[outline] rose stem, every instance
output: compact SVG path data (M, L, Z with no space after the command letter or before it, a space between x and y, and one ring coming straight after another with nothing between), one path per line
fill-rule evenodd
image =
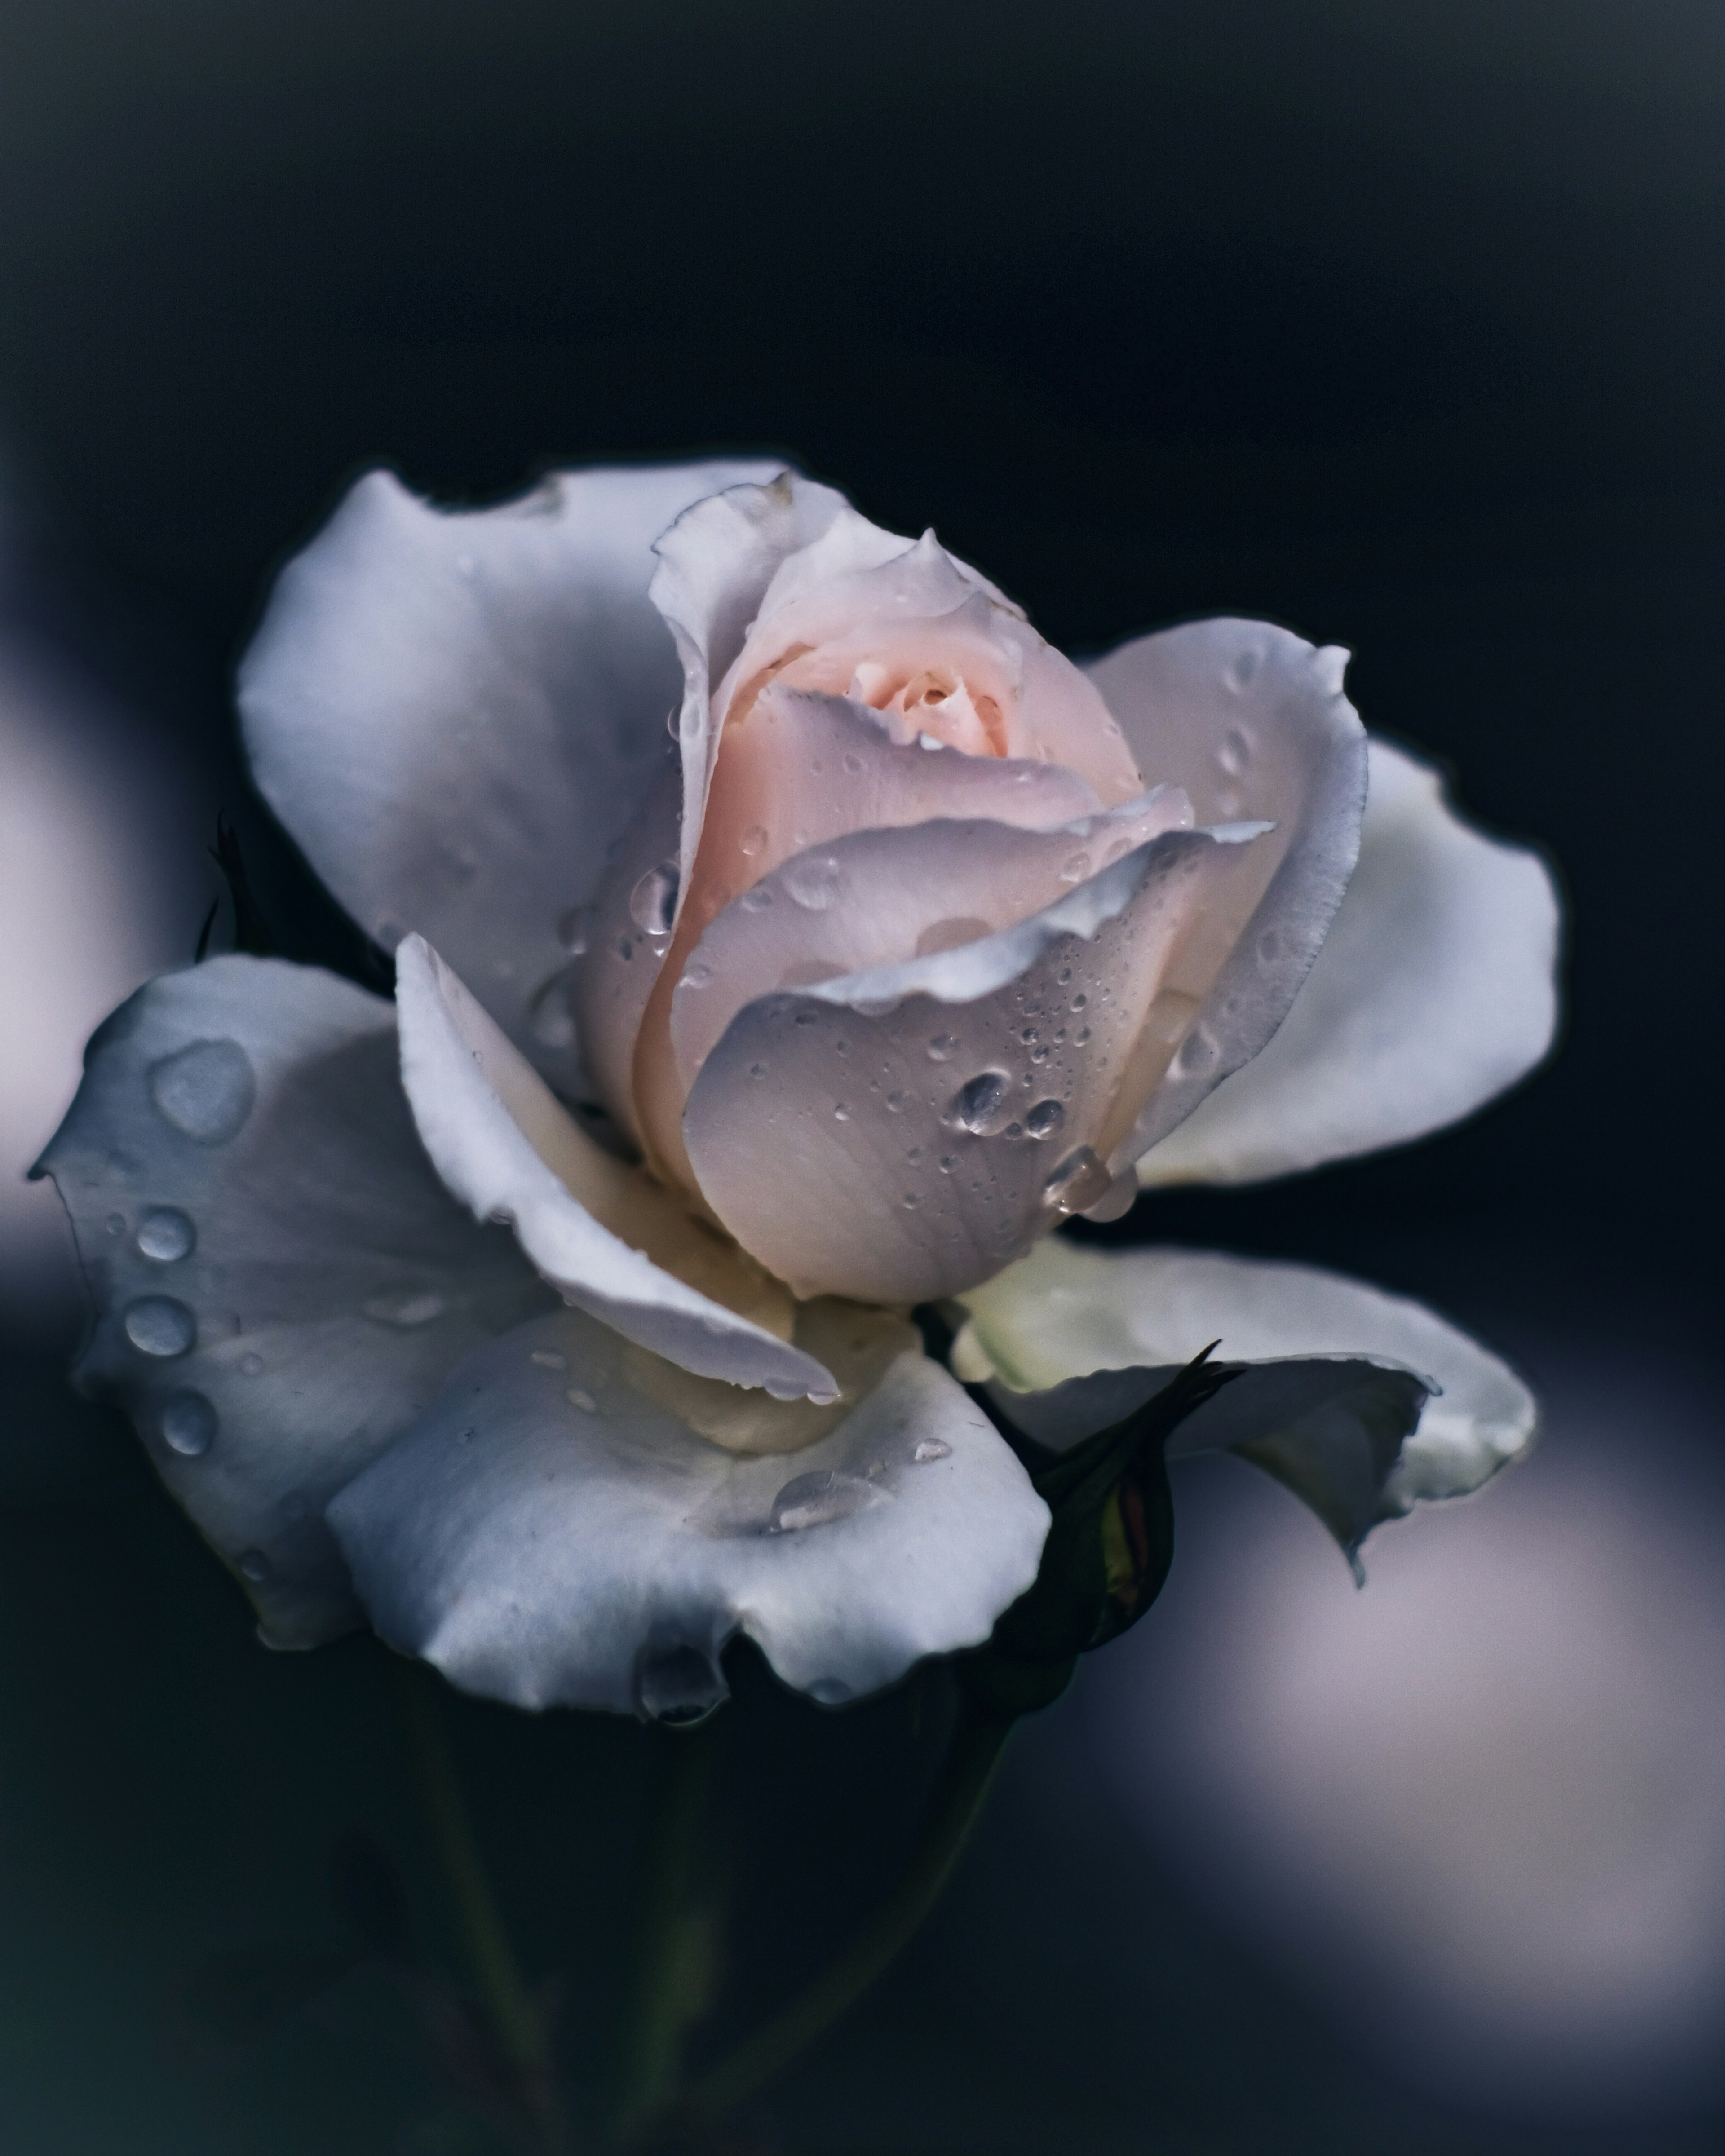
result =
M703 1833L721 1729L716 1715L691 1730L658 1730L657 1784L641 1833L634 1865L635 1940L625 1982L616 2053L614 2116L620 2138L665 2104L676 2085L686 2035L710 2008L718 1956L721 1910L726 1871L703 1861Z
M1014 1717L967 1702L954 1732L938 1791L913 1857L891 1898L829 1969L755 2035L693 2083L673 2107L679 2117L694 2122L715 2117L762 2087L842 2015L880 1976L916 1932L937 1899L981 1808Z
M441 1681L412 1663L393 1656L389 1659L405 1738L437 1855L441 1863L486 2018L533 2123L541 2148L559 2152L567 2145L562 2110L542 2019L517 1965L482 1859L460 1788L439 1698Z

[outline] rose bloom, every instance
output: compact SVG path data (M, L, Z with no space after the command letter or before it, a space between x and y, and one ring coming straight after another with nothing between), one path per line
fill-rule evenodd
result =
M1558 909L1541 862L1460 822L1430 767L1366 736L1342 688L1345 655L1258 621L1210 620L1137 639L1083 670L1044 643L1010 599L937 543L884 532L829 489L768 464L563 473L501 509L444 512L373 473L283 575L239 678L246 738L259 786L326 885L397 963L393 1004L320 969L232 955L149 983L92 1040L80 1093L44 1158L70 1212L96 1315L77 1375L130 1408L162 1476L251 1594L271 1645L312 1645L364 1623L470 1689L507 1700L694 1717L723 1697L722 1649L744 1631L788 1684L834 1702L890 1684L919 1658L976 1644L1035 1577L1050 1515L970 1387L986 1386L1042 1444L1067 1445L1096 1423L1096 1387L1052 1390L1087 1372L1176 1367L1214 1338L1248 1373L1182 1425L1177 1445L1240 1447L1311 1502L1351 1554L1374 1521L1476 1486L1530 1441L1532 1402L1504 1366L1421 1308L1315 1270L1161 1249L1104 1253L1053 1233L1069 1215L1121 1213L1142 1184L1262 1178L1408 1138L1461 1116L1533 1065L1551 1040ZM925 1353L911 1309L934 1302L959 1329L950 1369ZM1424 1409L1405 1442L1384 1441L1384 1404L1413 1389Z

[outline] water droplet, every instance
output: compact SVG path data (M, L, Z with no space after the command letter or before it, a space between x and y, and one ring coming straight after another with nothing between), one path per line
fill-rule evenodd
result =
M744 911L752 913L762 912L770 908L773 902L773 894L767 885L757 885L744 892L739 902Z
M910 1103L912 1096L907 1091L896 1090L887 1094L886 1097L886 1105L889 1111L895 1113L902 1112Z
M1225 678L1229 685L1237 691L1243 690L1253 678L1257 670L1259 661L1257 651L1249 649L1240 652L1230 666Z
M189 1351L195 1341L198 1329L193 1314L183 1303L167 1296L146 1296L131 1303L124 1315L124 1330L131 1344L142 1353L171 1358Z
M1091 864L1088 853L1080 851L1071 855L1062 865L1060 873L1062 880L1070 883L1076 883L1090 875Z
M918 1442L913 1451L912 1459L916 1464L929 1464L950 1456L952 1449L949 1444L937 1439L926 1439Z
M413 1329L429 1322L442 1315L445 1307L444 1296L434 1291L418 1291L379 1295L366 1300L361 1306L363 1314L372 1321L401 1329Z
M634 949L634 940L624 932L618 936L613 947L617 956L625 962L632 961Z
M913 1210L919 1208L922 1202L921 1194L907 1193L901 1199L902 1209Z
M680 886L680 870L676 860L667 859L645 872L634 885L629 901L629 914L636 927L649 937L667 937L671 932Z
M160 1435L169 1447L182 1455L195 1457L208 1450L218 1430L218 1414L210 1401L199 1392L187 1390L172 1394L162 1404L159 1419Z
M556 933L564 949L574 957L583 955L588 949L593 923L593 909L587 906L575 906L568 909L559 916L556 925Z
M592 1394L580 1388L571 1388L564 1394L567 1402L583 1413L591 1414L597 1412L598 1402Z
M955 1156L941 1156L936 1163L941 1173L951 1175L957 1164Z
M993 932L990 922L978 916L952 916L932 923L918 935L913 952L916 957L927 957L952 950L988 937Z
M712 978L712 969L702 962L690 964L682 976L678 985L698 989L710 983Z
M568 1047L576 1039L577 1029L572 1005L572 969L563 969L547 980L535 993L529 1005L529 1025L534 1037L545 1045L559 1048Z
M1220 1053L1215 1042L1202 1027L1194 1027L1183 1043L1173 1060L1173 1067L1176 1075L1183 1078L1199 1075L1213 1066Z
M949 1103L946 1119L975 1134L985 1134L999 1122L1009 1083L1007 1074L992 1069L978 1074L966 1083Z
M909 1148L906 1155L907 1163L913 1166L918 1164L923 1157L923 1148L919 1145Z
M255 1352L249 1351L241 1357L238 1366L241 1374L248 1378L254 1378L263 1373L265 1365L264 1358Z
M728 1698L728 1688L721 1673L707 1652L690 1644L644 1648L636 1665L635 1689L638 1711L643 1717L674 1726L689 1726L705 1719Z
M1239 777L1250 760L1252 743L1250 735L1242 728L1236 726L1228 730L1217 752L1217 762L1222 770L1230 777Z
M834 1120L843 1122L850 1121L851 1117L851 1111L849 1104L842 1101L835 1104L833 1112Z
M817 1471L796 1476L782 1486L773 1504L769 1528L774 1533L795 1532L838 1521L886 1500L883 1494L861 1478L834 1471Z
M814 912L828 911L839 898L843 880L837 863L829 856L819 856L813 859L799 859L785 870L782 880L788 895L797 906Z
M157 1207L148 1209L141 1218L136 1235L136 1246L143 1256L159 1263L174 1262L187 1257L196 1245L196 1228L189 1215L174 1207Z
M1059 984L1064 986L1070 981L1072 969L1070 965L1065 965L1060 970L1056 978Z
M262 1583L270 1577L272 1568L269 1559L262 1551L254 1548L244 1552L239 1560L239 1570L246 1579L254 1584Z
M1006 1139L1015 1140L1022 1137L1024 1134L1023 1123L1014 1121L1007 1124L1000 1134Z
M1065 1214L1078 1214L1105 1196L1113 1181L1103 1162L1091 1146L1081 1147L1060 1162L1044 1185L1044 1199Z
M1026 1127L1031 1137L1038 1140L1046 1139L1058 1130L1064 1121L1065 1111L1061 1102L1052 1099L1045 1099L1034 1105L1026 1117Z
M861 758L853 752L846 752L843 758L843 766L845 772L852 776L857 776L861 773L863 767Z
M126 1224L124 1214L116 1212L108 1216L105 1223L107 1232L111 1235L118 1236L125 1232Z
M148 1075L149 1091L157 1111L172 1127L199 1143L213 1147L230 1141L244 1125L256 1099L256 1081L247 1053L237 1041L226 1038L198 1040L155 1063Z
M937 1063L947 1061L957 1052L959 1044L957 1037L948 1034L940 1034L929 1040L927 1050L929 1060Z
M749 1074L752 1079L757 1081L763 1080L768 1074L768 1067L765 1063L758 1061L751 1065Z
M765 849L768 842L768 834L765 827L757 824L749 827L742 834L739 843L742 852L747 856L752 858L759 855Z
M529 1360L534 1365L548 1370L561 1371L567 1368L567 1357L554 1350L539 1349L530 1352Z
M1073 1036L1073 1045L1079 1047L1085 1045L1091 1039L1091 1029L1087 1024L1079 1028Z

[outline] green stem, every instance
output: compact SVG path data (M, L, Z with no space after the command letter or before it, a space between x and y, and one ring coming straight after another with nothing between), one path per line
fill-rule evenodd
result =
M658 1732L661 1752L657 1786L644 1825L635 1863L634 1948L626 1979L616 2056L614 2113L621 2133L665 2104L676 2086L687 2034L710 2005L716 1965L723 1866L716 1867L703 1848L703 1833L721 1728L716 1717L692 1731Z
M880 1976L917 1931L938 1897L981 1808L1014 1718L967 1704L953 1738L936 1800L911 1861L886 1905L870 1920L837 1961L755 2035L691 2085L675 2107L679 2115L691 2121L710 2119L753 2093L834 2023Z
M561 2150L566 2138L561 2103L542 2016L516 1963L477 1844L458 1778L438 1695L440 1681L416 1666L392 1657L398 1704L435 1851L443 1867L473 1975L491 2031L512 2074L543 2148Z

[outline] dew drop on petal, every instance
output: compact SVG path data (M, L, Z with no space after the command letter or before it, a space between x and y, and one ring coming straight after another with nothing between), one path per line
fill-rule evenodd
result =
M1244 728L1235 726L1228 730L1217 752L1217 762L1222 770L1230 777L1239 777L1250 761L1252 751L1251 737Z
M136 1245L141 1255L157 1263L171 1263L183 1259L193 1251L197 1240L195 1224L187 1214L177 1208L164 1206L148 1209L141 1218L136 1235Z
M1032 1107L1025 1119L1025 1126L1030 1136L1036 1140L1045 1140L1055 1133L1064 1122L1065 1110L1060 1101L1045 1098Z
M813 859L795 860L783 872L782 880L787 894L796 905L809 911L821 912L830 909L839 897L843 881L837 863L829 857L819 856Z
M817 1471L796 1476L783 1486L774 1500L768 1524L774 1533L796 1532L838 1521L884 1501L884 1493L860 1478L835 1471Z
M861 759L854 752L847 752L843 758L843 767L846 773L852 776L860 775L863 768Z
M166 1358L181 1355L193 1348L197 1336L196 1321L191 1310L177 1300L165 1296L146 1296L132 1302L125 1312L123 1325L128 1340L140 1353Z
M201 1393L187 1389L171 1394L162 1404L158 1422L162 1439L172 1450L185 1456L194 1457L208 1451L218 1431L218 1414L210 1401Z
M941 1034L932 1038L928 1043L927 1052L930 1060L939 1063L948 1060L957 1052L959 1044L957 1037L948 1034Z
M535 1366L552 1371L562 1371L567 1368L567 1358L557 1350L536 1349L531 1352L529 1360Z
M147 1086L157 1110L171 1127L202 1145L218 1146L238 1135L250 1114L256 1096L256 1081L249 1059L239 1041L223 1038L195 1041L157 1061L150 1070Z
M629 915L638 929L649 937L665 937L671 932L680 886L680 870L677 860L667 859L646 871L634 886L629 901Z
M272 1568L266 1555L262 1551L254 1548L244 1553L239 1561L239 1569L246 1579L254 1584L261 1583L270 1578Z
M593 909L586 906L576 906L567 910L557 920L556 930L558 939L566 951L572 957L583 956L588 949L592 927Z
M764 850L768 842L768 834L763 826L757 824L748 827L742 834L739 843L742 852L747 856L752 858L757 856Z
M908 1091L902 1090L895 1090L886 1096L886 1105L889 1111L895 1113L902 1112L911 1101L911 1096Z
M1173 1060L1173 1067L1175 1075L1182 1078L1201 1075L1218 1060L1219 1051L1217 1045L1204 1028L1199 1026L1193 1029L1181 1045Z
M678 986L698 988L709 984L712 978L712 969L706 963L698 962L690 964L682 976Z
M1240 652L1233 661L1225 677L1228 685L1237 691L1244 690L1255 675L1258 666L1258 654L1254 650L1247 649Z
M597 1401L593 1394L580 1388L571 1388L564 1394L567 1402L583 1413L591 1414L597 1412Z
M1062 1214L1076 1214L1104 1197L1113 1182L1104 1163L1091 1147L1083 1146L1062 1159L1044 1184L1044 1199Z
M835 1104L833 1112L834 1120L843 1122L850 1121L851 1117L851 1110L848 1103L841 1102Z
M108 1216L105 1223L107 1232L111 1235L118 1236L125 1232L126 1224L124 1214L116 1212Z
M926 1439L918 1442L913 1451L912 1459L916 1464L929 1464L950 1456L952 1450L951 1445L937 1439Z
M978 1074L960 1088L949 1104L946 1119L973 1133L984 1135L1002 1119L1001 1113L1009 1088L1009 1079L1004 1072L991 1070Z
M773 902L773 896L771 888L763 884L754 886L742 894L739 902L743 911L752 913L759 913L770 908Z
M570 993L572 983L569 969L562 970L550 977L536 991L529 1004L528 1024L534 1038L546 1046L562 1048L573 1044L577 1032Z
M692 1645L676 1644L645 1647L637 1661L634 1688L638 1712L644 1718L673 1726L689 1726L706 1719L726 1699L729 1691L721 1671L706 1651Z
M241 1375L252 1378L263 1373L265 1366L264 1357L254 1352L248 1352L241 1357L238 1366Z
M1060 872L1061 881L1075 884L1090 875L1091 865L1089 855L1082 850L1070 856L1061 867Z

